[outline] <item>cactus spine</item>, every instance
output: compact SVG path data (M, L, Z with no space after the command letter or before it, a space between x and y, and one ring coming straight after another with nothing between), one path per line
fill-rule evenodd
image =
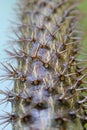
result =
M5 78L14 79L15 82L14 87L11 91L9 90L5 92L1 91L6 97L3 101L10 101L12 105L12 114L7 113L5 117L0 118L5 119L4 123L8 123L12 122L13 126L12 130L76 130L84 130L84 124L86 123L87 119L85 115L85 104L87 100L87 97L81 95L82 91L86 91L87 89L85 86L85 79L87 75L84 73L87 68L80 65L86 61L82 61L77 58L80 42L81 44L81 39L78 32L79 32L78 26L79 12L77 8L77 2L74 0L26 0L24 1L22 0L19 5L19 16L20 22L17 27L17 30L13 32L16 34L17 38L14 42L18 43L20 49L13 52L7 51L10 56L17 59L18 63L18 69L14 68L10 63L8 66L3 65L7 73L6 72Z

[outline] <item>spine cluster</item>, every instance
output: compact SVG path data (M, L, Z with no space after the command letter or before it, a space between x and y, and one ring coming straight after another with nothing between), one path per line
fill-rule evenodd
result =
M6 114L0 116L0 120L2 119L1 124L5 124L4 128L10 123L13 125L12 129L15 130L76 130L85 130L84 126L87 121L87 115L86 111L87 105L86 106L87 100L87 96L82 93L87 92L86 82L87 72L86 74L87 67L83 66L87 61L78 59L79 51L80 51L81 39L79 25L78 27L79 15L80 13L77 7L77 2L74 0L27 0L23 1L23 0L18 5L18 13L19 23L17 23L17 28L13 30L16 37L16 39L10 42L18 44L19 48L18 50L14 49L14 51L6 51L10 57L17 60L18 66L16 69L12 64L8 63L7 65L3 64L2 65L6 73L2 75L2 79L14 80L14 88L11 90L7 89L6 91L0 90L0 94L4 95L4 97L1 101L1 103L11 102L12 108L12 112L10 113L6 112Z

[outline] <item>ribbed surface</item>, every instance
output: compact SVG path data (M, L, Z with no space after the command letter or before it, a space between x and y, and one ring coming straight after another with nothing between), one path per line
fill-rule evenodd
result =
M80 38L78 34L77 22L78 20L79 10L78 12L76 1L72 0L32 0L26 0L21 2L20 1L19 11L19 15L20 23L17 28L17 32L15 33L18 39L14 42L19 43L20 48L19 53L17 50L15 53L9 52L11 55L16 57L18 61L18 69L14 75L15 81L14 92L17 93L13 101L12 99L12 106L13 110L11 110L17 114L17 116L14 121L15 127L13 125L13 130L76 130L83 130L83 125L80 121L80 119L84 121L87 120L84 116L83 105L84 104L80 102L84 99L81 96L81 91L79 90L83 84L83 81L87 75L83 72L86 68L79 68L80 61L76 57L78 52L78 46L80 43Z

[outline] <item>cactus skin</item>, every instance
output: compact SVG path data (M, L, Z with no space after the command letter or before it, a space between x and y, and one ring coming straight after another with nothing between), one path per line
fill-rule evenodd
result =
M82 91L86 91L85 84L84 86L85 81L84 80L87 74L83 73L87 68L79 65L85 62L77 59L80 41L81 40L79 34L77 33L78 29L77 27L78 17L78 12L77 5L75 0L52 0L54 1L48 0L25 0L20 3L19 15L20 23L17 27L17 31L14 31L16 35L18 40L14 41L19 44L20 49L16 51L12 52L7 51L10 56L17 59L18 63L18 69L14 68L11 64L8 64L8 68L4 65L3 65L7 72L4 78L14 79L15 83L14 88L5 92L1 91L2 94L5 94L6 98L4 100L5 102L10 101L12 105L12 114L6 114L6 119L4 123L13 123L13 130L76 130L84 130L84 125L87 121L87 117L85 117L84 109L84 104L87 100L87 98L82 96Z

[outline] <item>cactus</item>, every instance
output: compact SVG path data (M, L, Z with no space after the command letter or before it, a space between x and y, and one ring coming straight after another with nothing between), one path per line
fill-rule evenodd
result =
M17 58L18 67L16 69L12 64L8 63L7 65L1 64L6 72L2 77L5 79L14 80L14 88L11 90L7 89L6 91L1 90L0 93L6 96L0 103L11 102L12 108L12 113L5 112L7 114L0 116L3 121L0 123L5 125L4 129L10 122L12 125L12 130L76 130L85 130L84 126L87 121L86 112L86 106L87 98L82 92L87 92L86 84L87 82L85 80L87 75L86 72L87 67L83 66L87 61L78 59L80 49L81 41L80 31L78 23L79 19L79 15L80 13L77 7L78 1L72 0L22 0L18 5L18 12L19 22L16 29L14 29L14 33L17 39L11 42L17 43L20 49L12 51L6 51L12 59Z

